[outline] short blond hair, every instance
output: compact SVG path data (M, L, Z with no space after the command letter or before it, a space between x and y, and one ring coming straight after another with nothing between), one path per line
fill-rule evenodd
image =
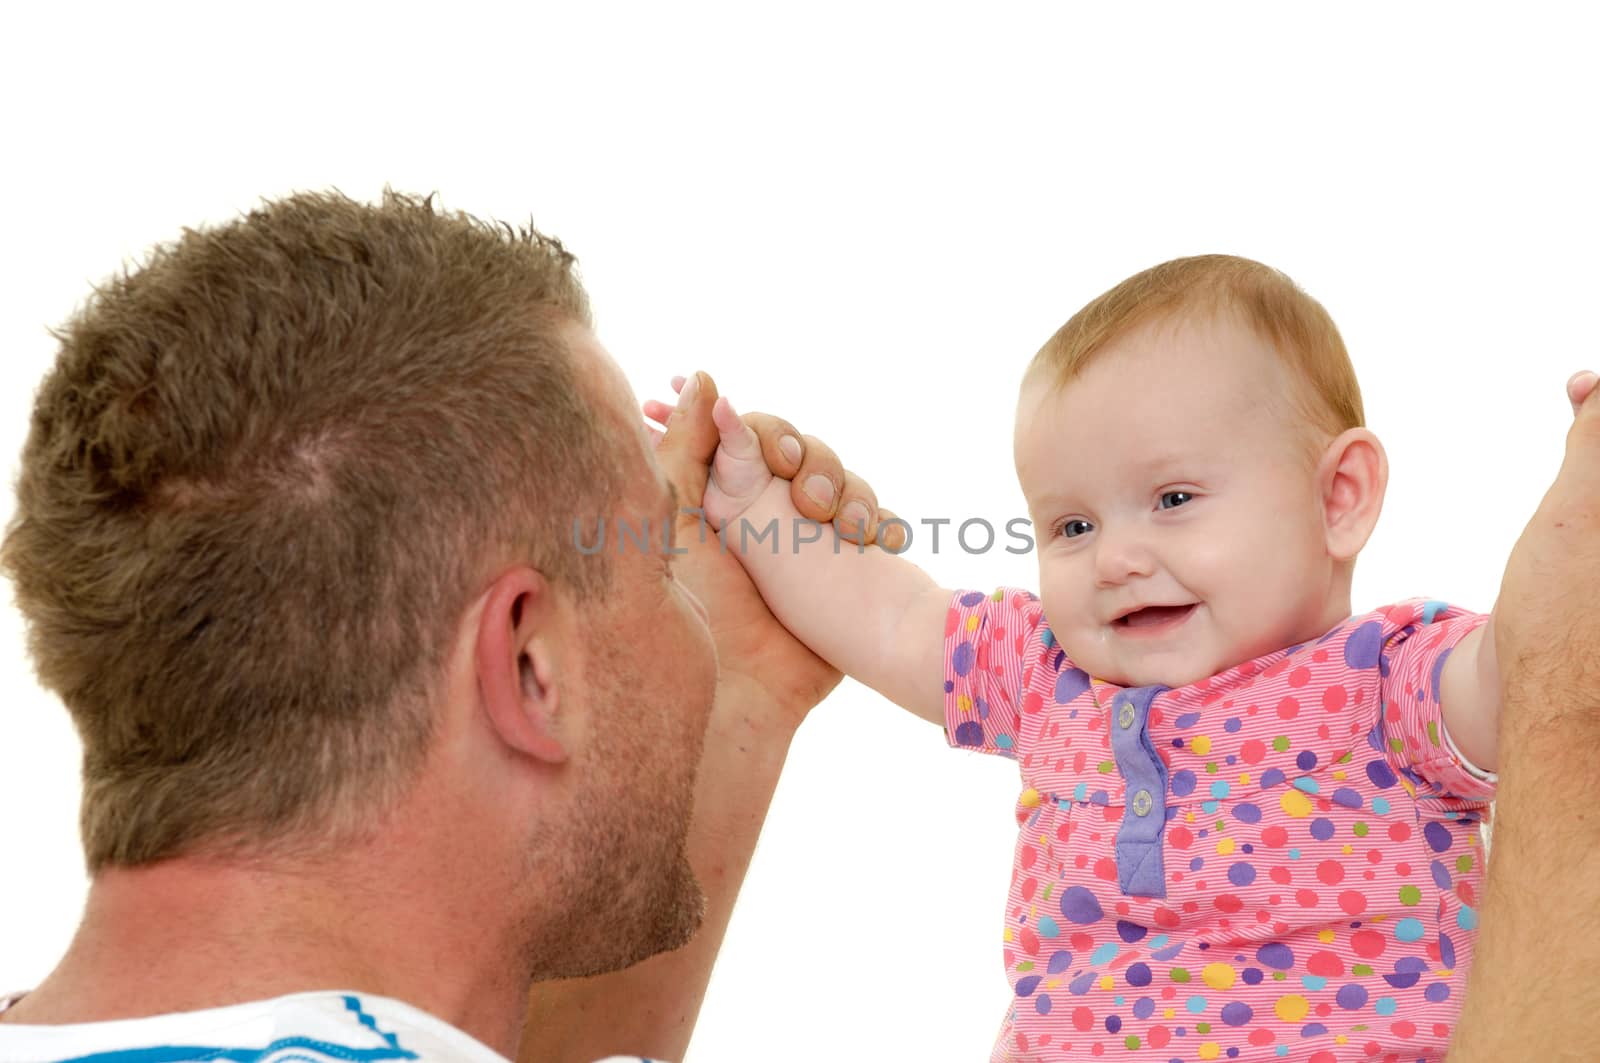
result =
M1340 333L1325 308L1280 271L1253 260L1229 255L1204 255L1171 260L1131 276L1079 309L1040 349L1029 366L1028 379L1045 378L1060 387L1074 378L1104 349L1139 326L1161 320L1179 320L1230 311L1272 346L1304 386L1304 413L1331 436L1365 423L1359 384Z
M335 194L296 194L220 227L192 230L105 285L59 333L60 354L38 393L0 566L13 581L41 681L60 695L84 743L81 824L89 869L138 865L202 849L314 844L344 824L369 822L413 777L433 730L430 694L461 612L495 563L530 562L579 595L602 595L609 582L602 557L582 557L567 541L573 514L606 505L623 451L595 414L595 400L563 338L564 323L590 320L572 256L553 237L436 209L431 201L390 193L372 207Z

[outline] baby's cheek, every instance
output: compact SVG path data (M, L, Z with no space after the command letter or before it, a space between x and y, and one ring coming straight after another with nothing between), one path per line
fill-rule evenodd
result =
M1074 599L1081 604L1093 591L1095 582L1092 551L1081 549L1061 549L1059 543L1054 546L1042 540L1038 548L1040 584L1042 589L1060 599Z
M1040 567L1040 596L1046 622L1059 641L1071 642L1076 640L1077 630L1085 613L1086 602L1081 594L1074 594L1072 584L1066 573L1061 570L1062 566L1042 563Z
M1279 649L1306 636L1301 630L1308 616L1322 616L1330 579L1325 564L1319 569L1319 559L1279 546L1264 545L1250 557L1234 558L1228 579L1216 595L1208 599L1219 616L1220 625L1238 655L1230 664Z

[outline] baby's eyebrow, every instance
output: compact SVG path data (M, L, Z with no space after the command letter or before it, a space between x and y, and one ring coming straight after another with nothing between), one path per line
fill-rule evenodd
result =
M1077 500L1084 492L1082 484L1067 488L1045 490L1034 493L1024 492L1025 498L1032 504L1060 504Z
M1059 492L1051 492L1034 496L1025 496L1025 501L1030 511L1038 511L1060 507L1067 504L1069 495Z
M1193 448L1173 448L1169 449L1152 450L1138 458L1137 467L1143 469L1166 468L1178 465L1191 465L1197 460L1198 456Z

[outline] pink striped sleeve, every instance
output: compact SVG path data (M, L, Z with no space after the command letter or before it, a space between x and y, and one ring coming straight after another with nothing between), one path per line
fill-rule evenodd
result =
M1494 799L1495 777L1470 765L1456 752L1444 730L1440 696L1443 666L1461 639L1487 621L1486 616L1457 609L1442 602L1418 600L1405 601L1384 611L1387 616L1382 685L1384 738L1390 754L1419 784L1419 794L1475 803ZM1432 791L1431 795L1422 792L1423 786Z
M1016 757L1025 661L1031 648L1036 647L1043 608L1033 593L1015 588L1000 588L993 592L957 591L952 597L945 628L945 705L946 737L952 746Z

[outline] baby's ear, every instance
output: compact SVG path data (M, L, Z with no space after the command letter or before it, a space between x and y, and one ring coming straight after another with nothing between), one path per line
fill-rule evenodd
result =
M1317 483L1323 510L1326 544L1330 556L1341 561L1353 560L1365 545L1376 525L1385 496L1388 472L1386 455L1380 441L1369 429L1359 427L1346 430L1327 445L1317 465Z

